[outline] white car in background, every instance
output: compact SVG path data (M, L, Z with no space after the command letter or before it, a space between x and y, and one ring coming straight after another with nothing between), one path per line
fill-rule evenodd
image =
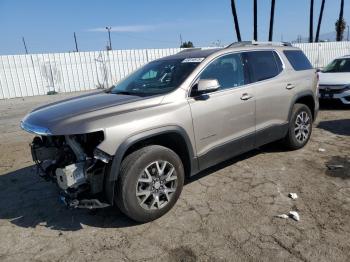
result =
M340 100L344 104L350 104L350 55L349 55L338 58L335 59L321 71L319 73L319 98L324 100L329 99Z

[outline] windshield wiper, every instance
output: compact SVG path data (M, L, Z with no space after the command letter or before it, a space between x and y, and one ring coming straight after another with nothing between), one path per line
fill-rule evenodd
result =
M112 94L121 95L137 95L137 94L126 91L119 91L117 92L111 92Z

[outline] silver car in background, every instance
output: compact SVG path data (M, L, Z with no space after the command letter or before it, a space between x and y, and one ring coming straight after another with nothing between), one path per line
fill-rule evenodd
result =
M99 208L115 204L130 218L142 222L154 220L169 211L179 198L186 177L192 176L209 167L270 142L281 140L291 149L301 149L310 139L313 122L318 113L317 74L301 50L284 43L279 44L251 42L233 44L225 48L201 50L195 49L186 50L172 56L162 58L147 64L107 90L72 98L37 108L28 114L20 123L23 129L36 135L31 145L32 155L41 176L56 183L61 191L60 200L70 207Z

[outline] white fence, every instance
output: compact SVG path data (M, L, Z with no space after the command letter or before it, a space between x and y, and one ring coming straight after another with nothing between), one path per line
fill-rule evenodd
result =
M179 52L181 48L163 49L118 50L94 52L61 53L41 54L0 56L0 99L40 95L44 95L51 91L62 92L68 92L89 90L99 88L104 88L111 85L140 66L150 61Z
M302 49L311 62L315 68L320 68L324 67L334 59L334 58L346 55L350 55L350 42L344 42L333 42L311 43L303 43L293 44L293 45Z
M140 66L152 60L179 52L181 48L170 48L168 49L119 50L110 51L67 53L36 54L26 55L18 55L0 56L0 99L40 95L44 95L51 91L62 92L68 92L88 90L107 87L116 82ZM328 42L330 43L294 44L303 50L315 67L323 67L334 58L343 55L350 54L350 42Z

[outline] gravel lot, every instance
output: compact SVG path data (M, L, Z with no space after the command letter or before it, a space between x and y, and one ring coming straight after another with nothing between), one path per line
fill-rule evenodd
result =
M36 176L31 159L28 144L33 137L19 129L19 120L32 108L70 95L57 95L0 101L0 261L88 261L92 260L119 261L302 261L350 261L350 109L329 107L320 111L310 143L303 150L287 152L277 145L270 145L241 156L202 173L188 181L176 206L164 217L148 224L135 224L113 207L97 211L79 210L68 210L59 203L54 184L43 181ZM302 219L298 222L274 217L292 210L298 211ZM331 171L327 169L326 164L342 164L343 168ZM289 192L295 192L300 196L295 201L287 197Z

